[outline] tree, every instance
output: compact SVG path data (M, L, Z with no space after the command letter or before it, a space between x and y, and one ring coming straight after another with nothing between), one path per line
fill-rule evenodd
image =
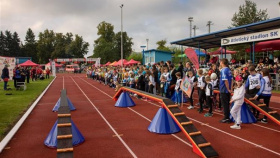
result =
M168 42L165 40L160 40L162 41L157 41L156 45L157 44L158 45L157 50L168 51L170 51L170 49L164 45Z
M25 41L25 45L23 47L24 56L28 57L32 57L32 59L34 62L38 62L37 51L37 43L35 39L35 35L31 29L32 28L28 28L27 33L26 31Z
M47 63L51 57L51 55L55 48L54 46L55 38L55 33L51 30L46 29L43 34L41 31L39 34L39 38L37 48L38 51L37 55L39 63Z
M7 51L6 48L6 37L4 33L3 32L2 30L0 33L0 55L5 56L6 56Z
M18 32L14 32L12 36L12 41L10 50L12 55L13 56L17 57L21 56L21 48L20 46L21 42L17 33Z
M236 27L239 26L248 24L253 23L260 21L267 20L268 18L267 9L263 10L257 10L257 6L256 3L249 0L245 0L245 4L239 6L239 12L234 14L232 20L232 26Z
M101 59L101 63L104 63L108 61L113 61L114 59L114 45L113 40L115 36L114 30L114 26L110 24L103 21L97 27L98 30L97 35L101 36L100 37L94 41L94 49L92 57L98 58L99 56Z
M97 26L98 30L97 34L100 36L99 38L94 41L94 49L92 57L100 57L101 59L101 63L106 63L104 62L119 60L121 57L121 31L116 34L114 32L114 26L109 23L107 23L104 21ZM132 50L132 44L133 46L132 38L129 37L126 32L123 32L123 58L126 58L131 54Z
M249 0L245 0L245 4L239 6L239 12L234 14L232 20L232 26L235 27L248 24L253 23L260 21L267 20L268 18L267 9L263 10L258 10L257 7L256 3L253 2ZM249 47L247 44L242 44L244 45L231 46L228 48L239 52L233 57L237 58L244 57L248 56L248 53L245 53L245 49Z
M68 55L69 54L76 58L82 58L88 53L88 49L89 43L84 41L83 40L82 36L75 35L75 40L71 42L71 44L67 47L66 51Z
M124 59L128 57L129 57L132 52L132 44L133 46L132 38L128 37L127 33L125 32L122 33L123 39L123 57ZM114 50L116 51L113 51L117 53L115 53L116 57L115 55L115 60L117 60L121 58L121 32L118 32L115 36L114 40L115 44L114 43L115 47Z
M51 58L53 59L58 58L62 58L66 57L66 45L67 47L66 40L66 36L65 36L61 33L56 33L55 35L54 46L54 50L51 54Z
M133 52L126 58L128 61L132 59L138 61L142 62L142 53Z

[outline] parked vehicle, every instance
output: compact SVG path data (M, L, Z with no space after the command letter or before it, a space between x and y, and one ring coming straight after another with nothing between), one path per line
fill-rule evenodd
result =
M67 72L71 72L76 73L80 72L80 68L79 65L75 64L77 65L66 65L66 67L65 71Z

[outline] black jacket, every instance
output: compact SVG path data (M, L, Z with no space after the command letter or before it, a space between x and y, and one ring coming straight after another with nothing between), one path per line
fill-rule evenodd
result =
M7 78L9 78L9 72L8 68L4 67L6 68L3 68L1 77L2 79Z

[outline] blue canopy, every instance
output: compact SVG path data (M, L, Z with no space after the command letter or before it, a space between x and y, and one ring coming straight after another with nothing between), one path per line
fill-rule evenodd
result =
M195 51L198 57L199 56L206 56L206 54L204 52L200 51L197 49Z

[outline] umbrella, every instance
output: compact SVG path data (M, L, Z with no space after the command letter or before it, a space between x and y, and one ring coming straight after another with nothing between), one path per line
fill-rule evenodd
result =
M208 53L211 55L216 55L225 54L225 49L221 49L223 48L221 47L215 51ZM226 54L236 54L236 51L234 51L226 50Z
M119 60L119 61L113 64L113 66L121 66L121 64L122 60ZM125 59L123 59L123 65L125 65L128 61Z
M107 66L111 64L111 62L108 62L104 65Z
M112 62L114 63L112 63L108 65L113 66L117 61Z
M280 50L280 40L272 40L274 41L270 41L260 42L255 45L255 52L263 52L267 51ZM245 50L247 51L245 52L251 52L251 49L249 48Z
M29 60L27 60L27 61L21 64L18 65L22 66L37 66L39 65Z
M127 65L137 64L141 62L137 61L136 61L132 59L128 62L124 64Z

